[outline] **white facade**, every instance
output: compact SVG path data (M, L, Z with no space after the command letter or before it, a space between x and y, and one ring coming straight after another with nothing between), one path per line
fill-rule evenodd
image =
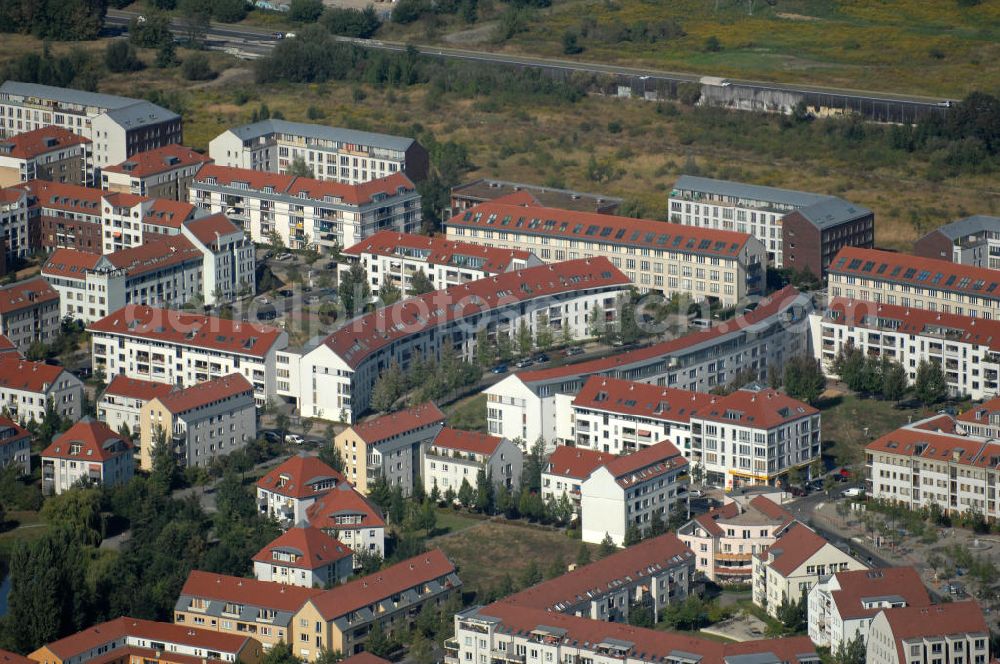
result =
M20 475L31 475L31 443L32 437L30 433L9 419L3 418L0 422L0 468L6 468L13 466L19 467Z
M56 412L71 421L77 421L83 415L84 385L78 378L67 371L38 362L24 360L7 353L0 361L0 410L7 416L19 423L25 424L33 420L40 423L44 420L47 404L51 402Z
M886 609L879 612L870 625L865 658L866 664L990 664L990 633L978 604L971 600L925 607Z
M60 299L58 292L51 288L44 279L33 277L0 288L0 333L16 346L19 353L26 354L34 342L48 344L54 341L61 332Z
M478 477L480 470L484 470L497 486L506 486L509 490L519 486L523 464L523 455L521 449L509 440L468 432L458 432L444 427L438 436L423 453L423 467L421 475L425 491L429 494L435 485L442 494L450 489L457 493L465 480L475 491L478 487Z
M242 230L220 215L193 220L182 224L181 233L202 254L202 296L205 305L216 305L233 301L243 296L252 295L256 292L256 265L254 245Z
M25 258L34 248L29 245L28 224L28 205L27 192L21 188L13 188L0 190L0 231L5 241L5 250L7 258Z

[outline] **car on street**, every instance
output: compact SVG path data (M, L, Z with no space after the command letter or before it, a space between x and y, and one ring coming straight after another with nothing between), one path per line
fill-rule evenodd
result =
M533 358L534 362L539 364L549 362L551 357L544 353L540 353Z
M270 430L259 430L259 436L271 442L280 442L280 435L276 431Z
M288 443L299 445L303 444L305 441L303 437L297 434L292 433L285 436L285 442Z
M697 489L688 489L687 494L690 497L695 498L699 498L704 497L705 493L703 490Z
M278 294L283 297L292 297L294 292L290 289L282 289L278 291Z
M278 254L274 257L275 262L276 261L283 261L287 260L291 258L291 254L286 252Z
M530 359L526 358L520 360L515 364L516 368L521 369L529 367L535 363Z
M277 32L277 31L272 33L272 38L276 40L280 40L284 39L285 36L283 32Z
M508 364L498 364L489 371L494 374L502 374L508 371Z
M583 348L578 346L571 346L573 347L565 348L564 355L568 357L578 355L584 352Z
M842 491L842 496L849 498L860 497L864 497L865 493L864 489L857 487L851 487Z
M808 495L808 491L804 488L800 486L793 486L789 488L789 493L796 497L802 497Z

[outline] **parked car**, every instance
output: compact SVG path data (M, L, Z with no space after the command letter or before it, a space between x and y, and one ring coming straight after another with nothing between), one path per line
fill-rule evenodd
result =
M327 270L335 270L337 267L337 262L332 260L324 264L323 268Z
M272 33L272 38L276 40L280 40L284 39L285 36L283 32L277 31Z
M285 437L285 442L294 444L299 445L303 444L305 441L303 437L297 434L287 434Z
M502 374L508 371L508 364L499 364L490 369L491 373L496 374Z
M533 358L534 362L539 364L549 362L551 357L544 353L540 353Z
M274 258L275 261L283 261L287 260L291 258L291 254L286 252L282 252L284 253L277 254Z
M526 358L520 360L515 364L516 368L521 369L529 367L535 363L530 359Z
M565 349L564 355L568 357L578 355L584 352L583 348L578 346L573 346Z
M845 497L851 498L858 497L862 497L866 494L863 488L857 487L852 487L844 490L841 494Z
M698 489L689 489L687 493L691 497L700 498L705 496L705 491Z
M283 297L289 297L293 296L293 291L290 289L282 289L278 291L278 294Z
M788 491L794 496L799 497L806 496L808 493L806 489L800 486L791 486Z
M259 436L271 442L280 442L280 437L278 433L272 430L262 430L259 432Z

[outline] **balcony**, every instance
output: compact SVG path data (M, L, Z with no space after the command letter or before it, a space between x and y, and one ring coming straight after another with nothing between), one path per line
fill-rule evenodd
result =
M526 656L514 654L509 651L491 650L491 656L492 664L503 664L509 662L519 664L524 664Z

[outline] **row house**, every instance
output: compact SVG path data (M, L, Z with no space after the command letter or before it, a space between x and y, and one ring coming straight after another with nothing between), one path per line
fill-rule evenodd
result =
M243 321L235 321L199 314L142 306L128 305L89 325L92 342L92 365L95 372L101 369L108 383L117 375L188 387L216 378L240 372L254 387L256 406L263 406L276 392L275 354L287 346L288 336L286 332L270 326Z
M749 233L761 241L767 250L768 260L776 267L789 267L800 271L808 270L818 277L823 277L830 261L842 246L874 247L874 216L871 210L855 205L837 197L765 186L721 180L683 174L677 180L668 199L670 221L689 226L727 230Z
M1000 272L989 268L958 264L949 261L878 250L847 247L841 250L829 268L829 297L874 301L879 303L993 320L1000 309Z
M557 330L566 325L574 337L585 337L594 308L599 308L606 321L615 320L618 300L627 290L629 280L604 258L578 260L524 269L407 299L356 318L328 336L315 348L302 356L300 363L300 408L301 416L352 422L369 408L372 389L379 376L395 361L405 372L417 357L438 358L446 347L465 360L473 357L477 343L484 338L494 344L500 334L512 336L523 325L534 335L543 323Z
M871 357L888 359L901 364L905 369L908 383L914 385L920 363L933 362L940 366L951 395L957 397L967 395L977 400L1000 396L1000 321L889 304L838 297L831 300L825 312L810 316L812 344L816 358L822 362L824 371L827 375L836 377L835 364L838 355L847 348L854 348Z
M933 229L914 243L914 255L948 261L959 264L1000 270L1000 217L984 215L973 215Z
M618 457L595 469L582 483L580 503L582 539L587 542L599 543L609 536L615 544L622 546L630 528L634 527L641 533L648 531L655 517L666 523L674 513L682 480L687 479L688 461L670 441L663 441L628 455Z
M697 301L712 300L726 306L733 306L749 297L763 295L767 253L760 241L746 233L670 225L657 221L541 207L525 196L513 195L477 206L451 218L446 227L447 239L505 249L528 250L546 263L557 263L569 260L604 257L625 273L631 282L642 293L654 291L668 297L678 294Z
M64 128L56 126L45 126L0 140L0 189L35 179L85 186L92 186L94 171L91 141Z
M154 396L143 406L140 416L139 438L140 442L139 456L141 469L153 470L154 447L162 443L168 445L182 467L206 467L218 458L238 451L257 438L257 416L253 385L241 374L235 373L184 388L176 388L167 394Z
M15 345L19 352L26 354L33 343L51 344L61 333L60 294L42 278L36 277L0 287L0 333Z
M92 141L94 166L99 169L112 164L116 164L135 154L169 144L182 143L182 119L179 114L145 100L26 82L7 80L0 87L0 136L10 136L49 126L60 127Z
M415 139L350 129L276 119L269 119L228 129L209 142L209 154L216 163L222 166L276 173L286 172L295 160L300 160L313 172L314 178L347 184L361 184L402 172L415 182L424 180L429 172L429 157L425 148Z
M726 495L723 504L693 518L677 530L677 536L695 553L697 570L712 581L735 581L745 583L750 583L753 566L753 556L771 546L795 521L791 514L777 502L781 496L756 494L752 496Z
M439 408L430 401L413 407L374 417L348 427L334 437L334 447L339 451L344 463L344 474L356 489L365 494L369 493L374 483L381 477L392 487L399 486L406 497L412 495L415 483L421 477L422 452L435 438L441 430L445 417Z
M340 252L346 261L339 264L338 270L342 276L356 263L365 270L371 291L376 293L385 285L393 286L404 294L410 293L414 276L421 272L437 290L515 270L542 265L541 261L528 251L487 247L469 243L451 241L438 236L433 237L388 231L381 231Z
M0 409L4 416L23 424L33 421L40 423L45 419L46 411L50 406L58 415L72 421L78 421L83 414L84 386L80 379L61 367L25 360L15 353L2 353L0 357Z
M133 448L131 440L112 430L104 423L85 417L53 440L41 453L42 473L42 489L44 495L61 494L77 486L90 484L111 487L124 485L132 479L134 471Z
M255 243L269 243L277 237L283 245L295 249L312 247L325 251L351 246L380 231L387 230L410 233L420 229L421 215L420 195L412 181L401 173L361 184L344 184L304 177L262 172L214 164L203 166L189 185L189 201L204 211L223 213L242 227Z
M787 360L808 352L808 314L814 309L811 298L790 286L760 301L754 310L703 330L603 358L548 368L520 371L487 388L487 429L490 434L530 441L542 439L550 451L557 441L576 442L576 433L572 428L573 399L592 376L604 376L694 392L707 392L727 385L742 372L753 371L757 379L765 380L770 366L780 370Z
M521 448L510 440L478 432L466 431L443 427L424 452L422 477L425 493L430 494L436 486L441 493L451 490L457 493L465 481L474 489L479 489L479 473L483 472L494 484L511 490L519 486L523 467L523 454Z
M320 529L312 526L298 526L290 528L264 547L253 556L254 575L258 580L309 588L327 588L347 581L354 571L352 550Z
M559 503L565 497L572 507L574 515L579 516L583 482L590 476L593 471L614 459L615 455L567 445L560 445L549 455L541 475L541 497L546 504Z
M134 154L124 161L104 167L101 171L101 188L107 191L132 194L145 197L183 201L187 201L189 185L203 165L212 163L212 159L189 148L174 143L150 150Z
M97 419L106 423L114 431L126 431L131 434L140 432L141 425L140 418L144 406L152 399L161 396L165 396L175 389L172 384L136 379L120 374L114 376L97 400L96 409Z

